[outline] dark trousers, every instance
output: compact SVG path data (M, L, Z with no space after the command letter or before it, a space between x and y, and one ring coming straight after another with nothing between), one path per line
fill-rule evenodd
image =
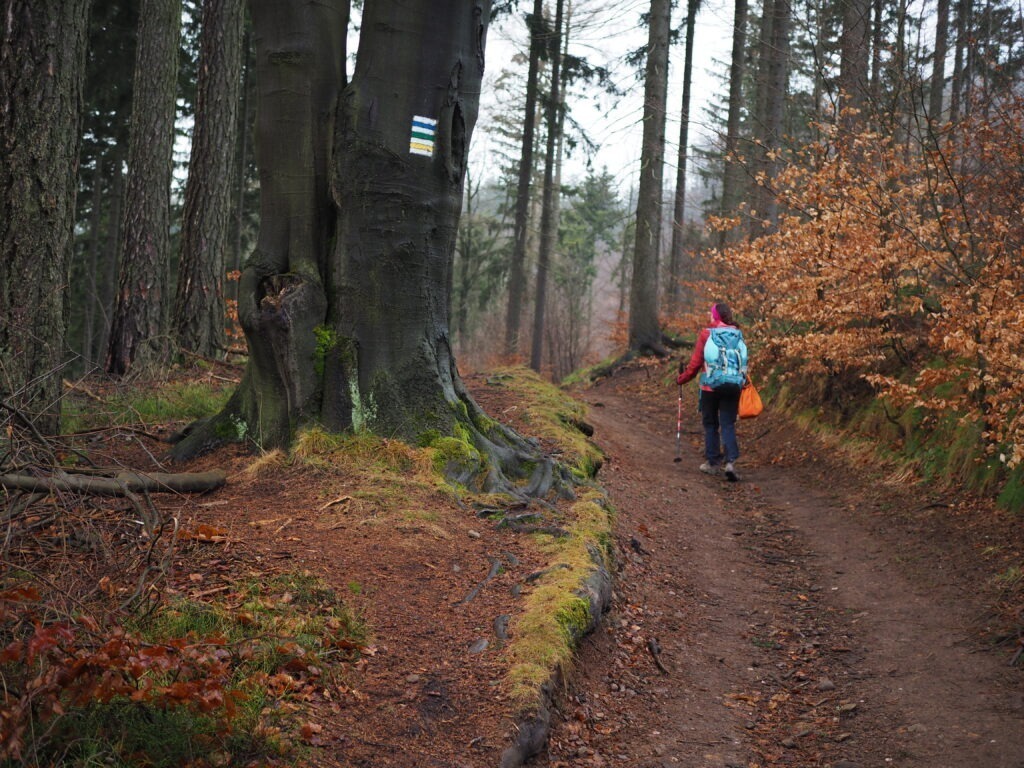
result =
M740 456L735 427L738 414L740 389L730 390L700 390L700 408L705 437L705 457L710 465L715 466L727 463L736 461Z

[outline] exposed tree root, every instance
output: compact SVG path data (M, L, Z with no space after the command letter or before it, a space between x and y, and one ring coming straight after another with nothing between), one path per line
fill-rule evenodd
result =
M674 350L693 347L694 341L681 338L673 334L662 333L661 344L654 346L647 346L639 350L628 350L609 363L593 368L590 373L590 381L594 382L614 375L616 371L633 361L646 356L661 358L667 357L671 354L670 350Z
M488 573L482 582L472 590L461 600L455 603L455 605L463 605L468 603L477 597L485 585L496 576L500 571L502 566L502 562L501 558L490 556L491 566Z

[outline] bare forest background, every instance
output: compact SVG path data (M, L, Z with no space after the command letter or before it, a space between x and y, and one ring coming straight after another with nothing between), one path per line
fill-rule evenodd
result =
M463 370L521 360L557 382L586 367L633 353L667 354L698 327L709 299L733 303L757 351L755 371L778 400L865 430L893 450L917 451L926 473L986 489L1020 506L1024 429L1022 226L1024 20L1019 6L1004 0L767 0L712 8L702 2L521 1L496 5L490 36L501 57L488 57L484 97L465 188L450 287L448 323ZM221 358L246 354L237 319L237 279L257 240L260 190L252 140L256 104L250 29L240 0L131 3L97 0L89 21L72 250L67 281L67 324L58 376L71 384L105 372L116 376L190 356ZM610 131L587 116L611 113L634 102L633 131ZM694 70L717 77L717 95L710 103L690 104ZM639 167L608 166L615 143L644 144ZM732 22L713 43L695 33L696 20L711 12ZM175 133L173 161L168 142L155 139L169 124Z

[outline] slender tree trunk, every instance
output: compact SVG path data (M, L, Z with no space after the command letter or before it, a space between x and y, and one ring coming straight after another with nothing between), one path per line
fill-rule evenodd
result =
M745 75L747 0L735 0L733 27L733 35L729 85L729 100L724 153L724 168L721 201L721 216L731 216L738 205L738 195L741 184L742 164L738 156L740 123L742 107L743 80ZM722 230L719 234L719 248L724 248L728 240L728 231Z
M169 262L169 226L176 88L181 20L181 0L142 0L134 79L128 178L117 303L113 318L106 364L107 372L124 375L137 359L147 362L161 358L167 347L163 338L164 300Z
M897 16L893 55L888 65L888 76L892 86L890 100L882 123L892 134L896 145L907 142L909 134L906 125L906 117L911 111L908 97L909 87L908 58L906 44L906 35L908 15L908 0L899 0L896 10Z
M652 0L645 80L645 107L637 213L636 236L630 298L628 350L637 353L666 354L661 342L658 296L658 265L661 235L662 183L664 164L666 108L671 3L667 0Z
M561 42L563 20L564 0L557 0L554 31L551 43L551 91L546 112L547 138L543 186L539 249L535 290L535 299L530 362L531 369L539 372L542 366L545 316L549 265L557 233L555 210L554 168L558 138L561 74Z
M963 91L965 60L968 43L968 25L967 21L971 0L957 0L956 7L956 36L954 58L954 68L952 76L950 103L950 122L955 124L959 122L961 111L961 99Z
M90 232L86 253L86 265L83 328L81 351L85 373L90 372L93 366L96 351L95 340L99 299L98 292L97 271L103 244L101 237L104 169L102 153L97 153L95 162L90 219Z
M60 431L61 369L65 361L65 337L67 325L67 282L72 249L82 94L90 0L3 0L0 34L0 144L4 155L0 167L0 425L25 428L27 419L37 431L50 434Z
M824 80L824 74L825 68L823 58L823 50L825 46L826 34L826 24L822 0L811 0L814 14L814 38L813 42L814 74L812 92L813 110L811 116L811 120L820 121L824 111L823 99L827 93ZM815 129L814 133L816 137L820 135L820 131Z
M522 147L517 180L515 215L513 229L513 250L510 263L507 313L505 329L505 354L511 356L518 354L519 350L523 299L525 291L525 270L530 200L530 182L534 171L533 151L537 106L539 61L543 45L543 0L534 0L533 12L527 18L530 35L529 59L523 127Z
M98 291L102 320L101 332L97 340L94 357L98 363L104 359L108 348L114 308L116 304L116 291L119 255L121 251L121 228L123 221L123 212L125 187L123 149L116 147L112 150L111 165L111 184L107 217L107 229L103 252L101 271L102 277Z
M249 179L247 172L251 150L250 137L250 93L252 88L251 37L246 26L242 47L242 67L240 103L237 124L235 192L233 234L231 269L234 273L240 272L242 266L243 240L246 217L246 203ZM227 297L237 303L238 295L238 282L235 278L226 292Z
M461 350L465 350L468 321L469 291L471 268L478 255L476 251L473 212L474 200L479 191L479 185L474 189L469 169L466 171L466 184L465 207L463 215L464 222L459 234L459 246L456 260L459 266L459 277L456 290L449 291L455 306L455 333Z
M557 274L560 260L564 258L559 252L559 232L561 224L561 196L565 133L564 129L566 112L565 105L565 97L568 87L568 71L564 65L559 68L561 81L558 92L558 102L554 176L552 188L553 189L550 232L549 264L553 261L555 274ZM560 62L567 61L572 23L573 0L567 0L568 5L563 14ZM553 297L548 295L549 312L557 302L557 294ZM562 328L550 328L552 324L548 321L547 326L555 337ZM555 368L555 355L551 353L551 367ZM562 377L556 373L555 381Z
M886 7L883 0L873 0L872 13L872 36L870 82L869 89L872 103L880 105L883 85L882 81L883 65L882 53L885 42L885 24L883 16Z
M839 102L840 110L859 110L865 106L869 93L869 79L871 0L841 0L840 5L842 12L842 28L840 38L840 64L839 83L840 97ZM848 128L856 121L852 113L848 112L841 120Z
M770 69L773 56L772 50L776 0L763 0L756 49L756 63L754 79L755 105L752 114L752 135L754 140L749 151L748 163L757 175L767 176L768 170L769 120L768 113L771 87ZM759 236L762 232L769 195L768 190L761 184L754 181L749 184L751 216L747 226L751 237Z
M631 283L632 266L633 262L630 245L635 246L635 226L631 229L628 223L622 227L622 238L620 248L621 255L618 266L615 271L618 277L618 293L617 316L623 319L626 315L628 304L628 289ZM636 189L631 186L626 203L626 209L630 211L634 210Z
M688 135L692 77L692 70L696 16L699 9L701 0L688 0L686 26L682 100L680 112L680 127L675 194L674 199L672 236L670 257L668 301L669 309L674 313L680 311L682 271L685 258L685 232L686 226L685 211L687 180Z
M938 0L936 12L936 20L933 62L929 99L929 119L938 124L941 120L943 108L945 88L945 62L947 56L950 0Z
M778 220L778 201L772 186L779 168L779 154L783 148L783 124L789 72L791 6L789 0L774 0L773 7L772 37L767 75L767 96L764 139L765 158L764 169L767 186L762 193L762 204L765 218L773 231Z
M233 176L238 103L241 79L243 0L204 0L202 11L197 99L188 178L185 194L178 279L172 324L176 342L184 349L211 357L221 352L225 345L225 306L223 290Z

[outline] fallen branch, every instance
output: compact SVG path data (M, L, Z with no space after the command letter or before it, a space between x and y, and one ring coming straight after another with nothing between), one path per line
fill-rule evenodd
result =
M647 643L646 646L655 664L661 673L665 675L669 675L669 672L660 659L661 648L656 639L650 638Z
M563 538L569 536L569 532L564 529L554 526L526 525L522 524L510 523L505 527L516 533L527 534L541 533L550 535L557 538Z
M6 489L33 492L76 492L101 495L125 496L131 493L162 492L187 493L201 493L217 489L226 483L226 474L219 469L203 473L178 473L174 474L158 473L120 472L114 477L76 476L61 472L51 477L38 477L16 474L0 474L0 485Z

